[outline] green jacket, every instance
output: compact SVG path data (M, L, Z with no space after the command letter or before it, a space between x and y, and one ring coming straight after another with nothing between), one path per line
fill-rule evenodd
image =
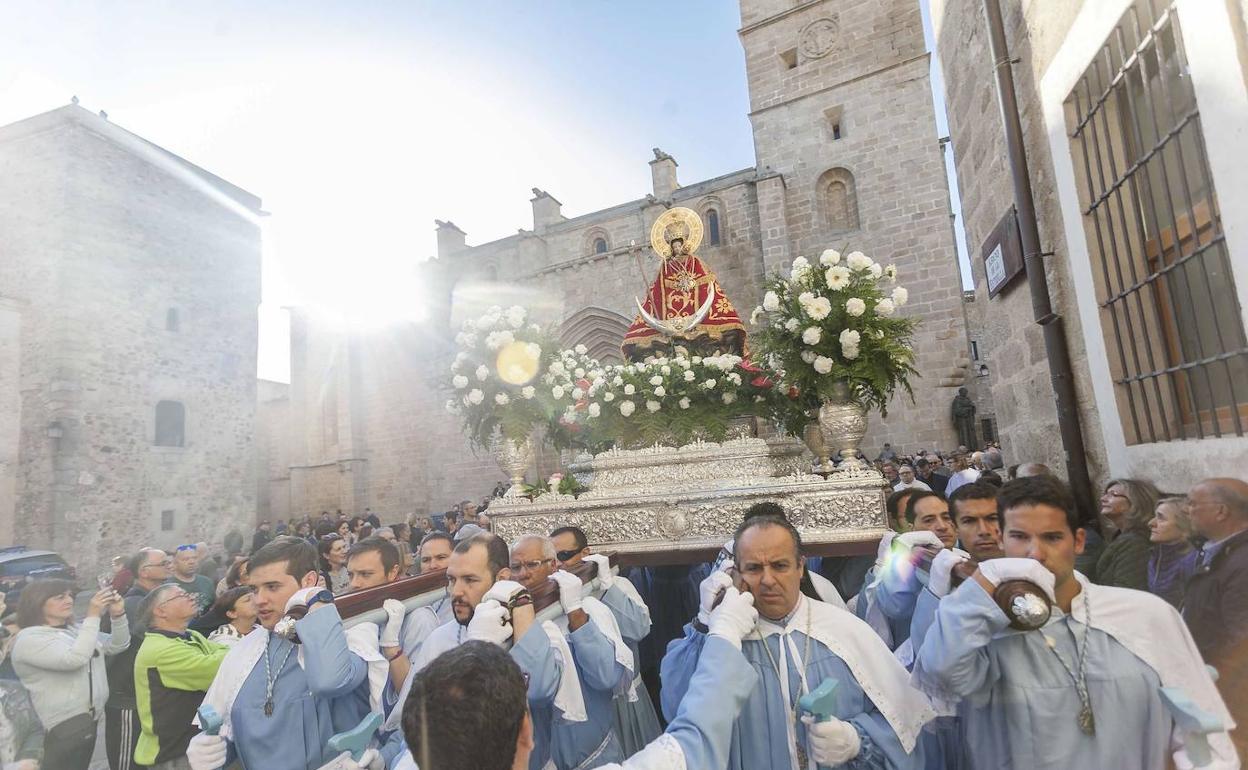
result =
M199 632L189 631L183 635L149 629L135 658L134 672L137 707L141 725L141 733L135 749L134 760L138 765L156 765L183 756L191 738L199 731L191 723L229 648L207 640Z
M1148 591L1147 566L1150 553L1150 545L1147 535L1132 530L1120 534L1107 545L1097 560L1095 582L1101 585L1112 586Z

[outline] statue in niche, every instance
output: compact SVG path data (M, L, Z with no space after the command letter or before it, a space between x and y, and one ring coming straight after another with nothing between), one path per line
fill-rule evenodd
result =
M958 395L952 400L952 416L958 436L958 443L970 449L974 450L977 446L975 422L976 406L969 397L967 388L963 387L958 389Z

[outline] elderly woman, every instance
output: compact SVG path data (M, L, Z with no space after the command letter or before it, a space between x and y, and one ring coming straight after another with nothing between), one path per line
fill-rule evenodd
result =
M1115 531L1096 563L1095 583L1148 591L1148 566L1150 545L1149 522L1153 516L1160 494L1151 482L1134 479L1118 479L1109 481L1101 498L1101 515L1112 524Z
M15 672L30 694L36 713L46 729L42 767L63 770L86 770L96 743L98 721L108 695L108 685L103 657L119 654L129 646L130 636L122 598L110 587L94 594L82 623L75 622L73 583L61 580L34 581L23 588L17 609L18 621L22 628L15 639L11 654ZM100 633L101 616L106 611L110 614L112 633Z
M240 586L228 590L217 599L208 614L216 626L207 638L212 641L232 647L255 628L258 616L254 601L254 593L249 586Z
M1177 608L1181 603L1187 582L1195 570L1199 553L1192 544L1193 528L1189 517L1183 508L1184 497L1167 497L1158 502L1152 519L1149 523L1151 548L1148 564L1148 587L1151 592L1163 598Z

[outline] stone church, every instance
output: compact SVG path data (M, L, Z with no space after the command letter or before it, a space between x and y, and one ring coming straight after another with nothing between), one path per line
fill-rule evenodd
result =
M956 440L949 407L957 387L967 384L970 364L967 323L950 219L949 196L935 123L919 4L911 0L742 0L740 37L746 60L756 164L709 180L681 181L677 159L657 148L650 162L653 188L642 197L581 216L567 217L553 192L533 189L531 225L499 241L470 245L468 235L450 221L437 221L438 256L422 264L429 321L375 333L343 331L301 308L291 311L291 386L262 382L258 466L260 515L276 518L335 509L356 513L368 506L388 522L486 494L502 476L486 453L472 453L457 422L444 411L451 339L458 324L493 304L522 303L559 329L564 345L586 344L599 359L618 359L620 342L657 264L648 246L650 225L673 204L695 209L703 218L705 237L699 252L743 317L758 303L764 278L801 255L818 255L825 247L860 250L885 263L896 263L912 298L905 311L924 319L914 343L922 379L914 382L915 402L898 398L885 421L874 415L864 450L873 453L887 440L900 450L954 446ZM545 475L557 470L556 460L546 456L533 471Z
M218 539L233 523L248 526L255 512L256 355L261 253L259 198L73 103L0 128L0 546L16 543L55 549L81 571L144 544L172 548L193 538Z

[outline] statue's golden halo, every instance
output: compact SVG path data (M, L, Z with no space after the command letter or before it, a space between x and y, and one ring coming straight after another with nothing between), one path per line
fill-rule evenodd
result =
M683 236L686 253L693 253L701 243L703 236L703 223L697 212L685 207L673 207L658 217L652 227L650 239L652 247L661 259L665 260L671 257L670 241Z

